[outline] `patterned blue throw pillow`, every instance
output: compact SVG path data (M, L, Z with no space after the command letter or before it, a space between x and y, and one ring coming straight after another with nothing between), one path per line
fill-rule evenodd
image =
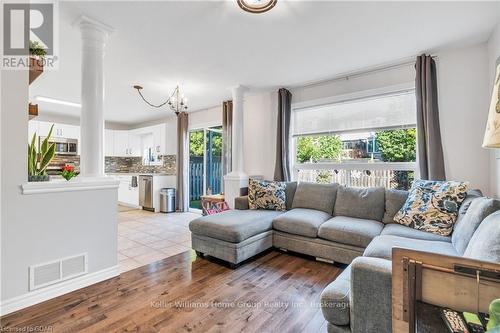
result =
M452 234L453 226L457 218L460 206L467 194L468 182L415 180L405 203L394 218L395 222L401 224L420 230L444 236Z
M282 211L286 210L285 197L285 190L286 184L282 182L265 181L261 181L253 179L249 179L248 197L249 207L251 209L256 209L273 210Z

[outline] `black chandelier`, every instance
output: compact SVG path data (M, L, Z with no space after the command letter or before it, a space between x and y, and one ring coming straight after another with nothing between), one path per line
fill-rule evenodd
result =
M168 104L171 110L177 115L182 112L187 110L188 108L187 104L187 100L181 92L178 84L175 89L165 102L155 105L146 100L141 91L143 87L138 85L134 85L133 88L137 90L139 94L145 103L152 107L156 108L160 108Z

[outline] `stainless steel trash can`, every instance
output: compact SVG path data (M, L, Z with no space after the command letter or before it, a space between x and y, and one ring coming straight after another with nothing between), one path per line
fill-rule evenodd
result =
M162 188L160 192L160 211L164 213L168 213L175 212L175 208L176 192L175 188Z

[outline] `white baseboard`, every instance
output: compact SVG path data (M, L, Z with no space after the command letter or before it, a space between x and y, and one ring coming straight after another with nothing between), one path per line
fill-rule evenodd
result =
M118 204L122 206L133 208L140 209L142 209L142 206L138 205L136 205L124 202L118 201Z
M118 265L92 273L77 277L73 279L69 280L27 293L4 301L0 303L0 316L2 316L48 300L99 282L118 276L120 273Z

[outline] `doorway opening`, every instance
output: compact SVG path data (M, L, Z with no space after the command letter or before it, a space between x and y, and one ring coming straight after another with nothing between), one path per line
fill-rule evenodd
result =
M214 126L201 129L191 130L189 133L189 195L190 200L189 208L193 210L201 210L201 196L221 193L222 189L222 126Z

